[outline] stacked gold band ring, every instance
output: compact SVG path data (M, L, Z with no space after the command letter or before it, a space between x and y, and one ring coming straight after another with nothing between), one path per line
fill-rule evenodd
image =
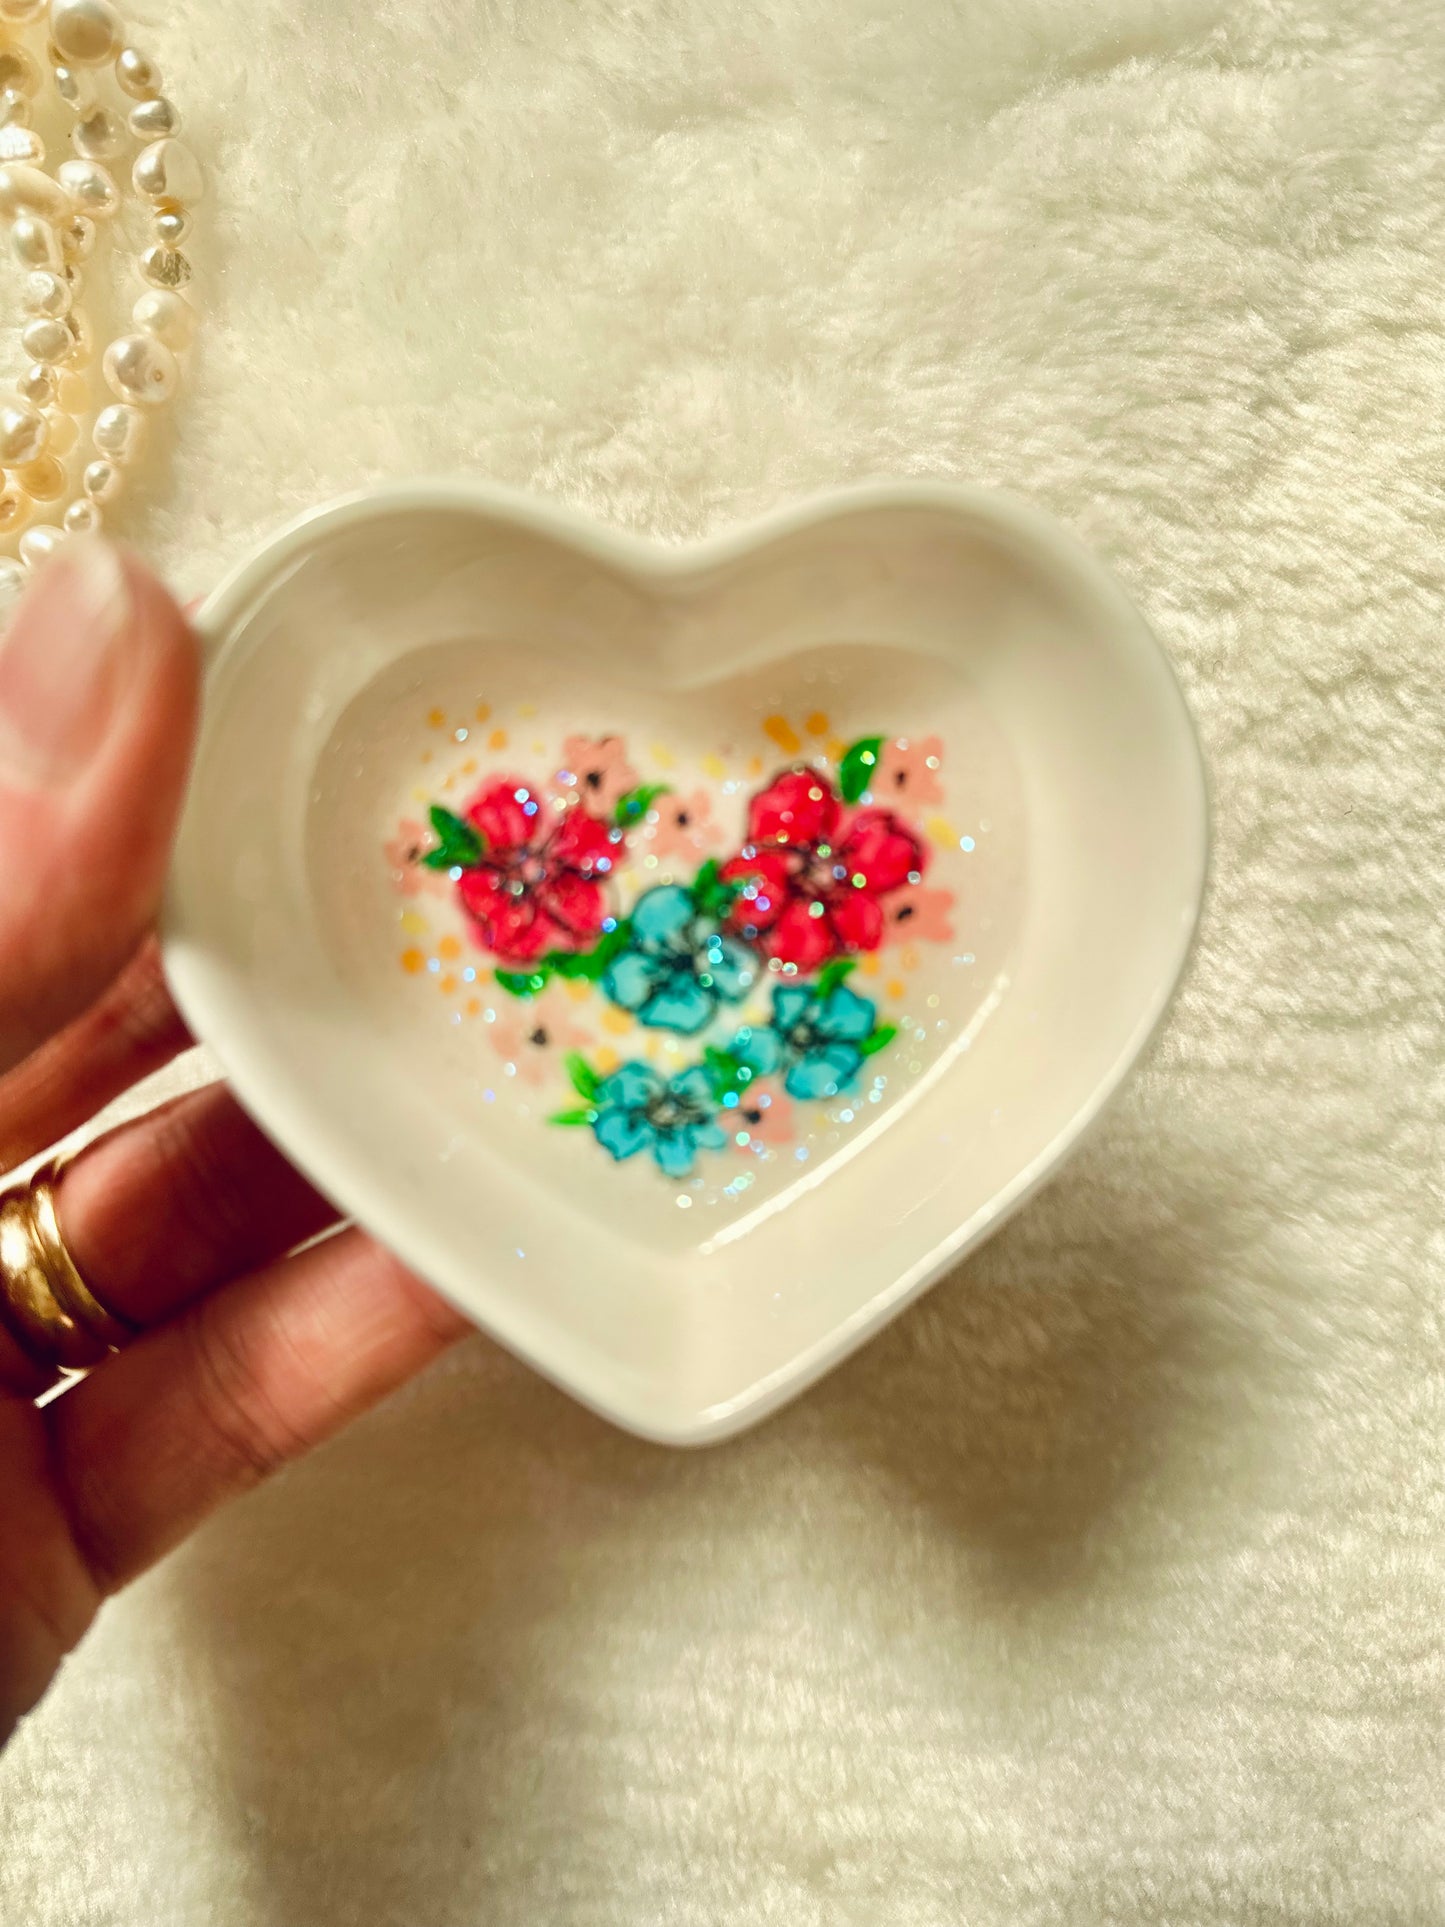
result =
M0 1198L0 1322L34 1363L45 1370L82 1371L94 1365L135 1337L135 1329L104 1307L86 1285L65 1244L56 1216L54 1190L60 1169L52 1162L36 1172L28 1184Z

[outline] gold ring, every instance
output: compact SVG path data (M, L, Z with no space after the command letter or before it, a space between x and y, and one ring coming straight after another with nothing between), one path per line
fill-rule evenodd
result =
M64 1241L56 1216L54 1190L60 1167L52 1161L35 1173L27 1185L0 1197L0 1322L34 1363L45 1370L82 1371L94 1365L135 1337L135 1328L103 1306L86 1285Z

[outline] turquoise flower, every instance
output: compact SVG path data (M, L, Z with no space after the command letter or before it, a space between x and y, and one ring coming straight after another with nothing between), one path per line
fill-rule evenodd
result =
M728 1049L728 1056L756 1077L784 1072L784 1088L795 1098L814 1101L834 1097L853 1087L865 1058L886 1045L896 1033L892 1026L876 1027L876 1005L852 991L835 976L827 973L813 985L780 985L774 992L772 1025L740 1029Z
M711 1081L704 1067L694 1066L668 1080L643 1062L631 1061L598 1082L591 1104L591 1125L598 1141L619 1162L648 1150L664 1174L679 1179L690 1175L697 1150L723 1150L729 1141L726 1133L715 1121L716 1104Z
M635 1014L643 1025L692 1035L705 1028L721 1004L742 1001L757 979L757 958L741 943L719 931L716 918L701 912L692 889L677 884L654 887L638 899L628 920L628 947L610 963L601 980L603 991L616 1005Z

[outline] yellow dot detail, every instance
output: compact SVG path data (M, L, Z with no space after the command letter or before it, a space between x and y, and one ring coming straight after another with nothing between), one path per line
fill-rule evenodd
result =
M846 754L848 745L841 738L832 738L827 745L827 752L831 760L840 764Z
M461 766L461 774L465 776L470 776L476 774L478 766L475 758L468 758Z
M574 979L566 981L566 992L574 1002L585 1002L592 993L592 987L584 981Z
M786 718L779 714L770 716L763 721L763 731L779 748L787 756L796 755L802 748L801 740Z
M435 706L428 712L426 720L430 727L436 729L444 727L446 719L444 710Z
M828 734L830 727L830 720L825 712L815 711L807 717L805 726L809 734L818 737L823 737Z
M757 776L762 773L763 763L761 756L755 755L748 760L747 773L751 776Z
M506 747L507 741L507 732L501 728L496 728L491 733L488 739L488 748L494 751L498 751Z
M597 1050L594 1061L597 1069L605 1075L614 1071L620 1066L621 1060L617 1052L609 1046L603 1046Z
M727 773L726 766L721 758L713 753L702 757L700 766L703 774L716 781L721 781L725 779Z
M537 713L536 705L531 703L525 703L518 706L517 714L521 719L533 719Z
M863 955L860 961L860 968L863 974L869 977L879 976L881 969L880 961L876 954L868 953Z
M633 1021L629 1013L615 1007L608 1007L601 1019L601 1028L615 1035L624 1035L631 1029Z
M661 770L670 771L676 767L676 759L671 751L665 744L655 743L651 746L650 753L652 759Z
M482 1008L480 1000L474 997L468 1000L465 1006L466 1016L473 1018L479 1016Z
M437 947L438 955L442 958L451 961L459 957L462 952L462 946L459 940L453 935L449 935L442 938Z
M404 970L411 974L418 974L424 969L425 959L423 952L413 946L402 952L400 960Z
M886 986L886 992L889 998L895 1000L901 1000L906 994L906 986L902 979L895 978L890 980Z
M491 715L491 710L489 705L484 702L478 704L475 713L475 719L479 724L487 721Z
M424 765L432 762L433 752L428 749L422 753L420 760Z
M400 915L400 927L407 935L420 936L427 934L429 926L427 917L416 910L407 910Z
M930 839L938 848L956 848L958 840L957 833L949 821L941 816L934 816L927 821L926 830Z
M458 979L454 973L446 973L439 980L439 989L445 996L452 996L458 989Z

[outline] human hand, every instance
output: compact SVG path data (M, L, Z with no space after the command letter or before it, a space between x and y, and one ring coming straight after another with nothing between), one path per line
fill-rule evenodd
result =
M34 1703L106 1598L169 1549L215 1507L322 1439L428 1362L466 1329L463 1319L354 1228L291 1256L297 1246L333 1225L337 1215L246 1118L223 1085L211 1085L100 1138L65 1168L54 1193L62 1236L95 1299L142 1334L43 1407L33 1401L55 1382L0 1289L0 1742ZM198 653L180 611L143 566L92 538L77 538L46 565L0 640L0 1172L17 1167L84 1122L101 1106L191 1042L165 989L151 935L191 752L197 709Z

